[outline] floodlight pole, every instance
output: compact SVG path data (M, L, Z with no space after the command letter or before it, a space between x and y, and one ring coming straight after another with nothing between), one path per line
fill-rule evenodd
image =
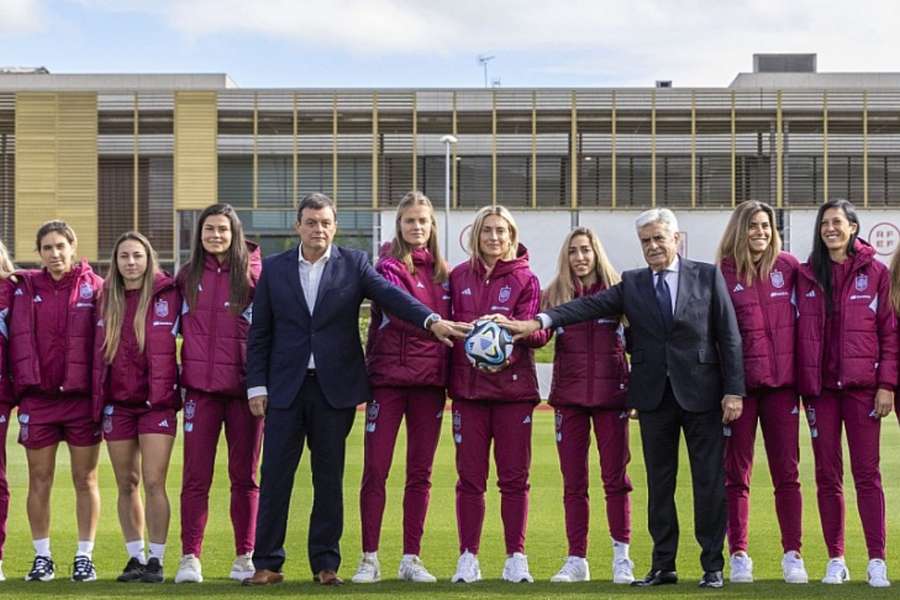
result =
M445 144L445 194L444 237L444 259L449 261L450 238L449 229L451 199L451 145L458 143L458 138L450 134L442 136L440 141Z

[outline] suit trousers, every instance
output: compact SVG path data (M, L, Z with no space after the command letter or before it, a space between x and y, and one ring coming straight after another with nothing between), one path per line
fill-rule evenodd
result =
M313 492L313 503L308 532L308 558L313 575L322 570L337 570L341 561L339 543L343 528L343 477L345 461L345 440L351 430L356 411L355 407L336 409L328 404L315 376L308 375L294 401L286 409L268 408L265 421L260 496L253 561L256 568L280 572L286 556L284 547L291 495L296 471L305 443L310 449Z
M679 457L679 440L683 429L688 451L692 477L695 535L701 547L700 563L704 571L722 571L724 564L723 549L727 516L723 466L724 444L721 408L701 412L686 411L679 405L667 379L663 400L655 410L639 412L640 429L648 483L648 528L654 543L652 562L652 570L676 570L676 558L679 536L679 528L675 497Z

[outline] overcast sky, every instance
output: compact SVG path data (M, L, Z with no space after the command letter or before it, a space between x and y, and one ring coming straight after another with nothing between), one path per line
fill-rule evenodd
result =
M615 1L509 0L103 0L0 0L0 66L45 66L54 72L226 72L242 87L364 86L436 87L483 86L483 72L476 59L479 54L496 56L489 64L489 80L500 79L501 86L647 86L657 79L672 79L676 86L726 86L738 72L751 70L753 52L817 52L819 71L900 71L900 11L896 0L846 2L794 0L696 1L630 0Z

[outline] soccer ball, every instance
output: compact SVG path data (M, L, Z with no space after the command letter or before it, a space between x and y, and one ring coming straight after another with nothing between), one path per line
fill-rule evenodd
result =
M467 357L473 366L482 368L487 367L503 367L513 352L513 345L512 336L508 329L491 320L480 320L475 323L473 328L465 339L464 348Z

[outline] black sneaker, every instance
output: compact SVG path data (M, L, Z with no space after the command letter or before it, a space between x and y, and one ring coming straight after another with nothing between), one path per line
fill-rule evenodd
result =
M77 555L74 560L72 570L71 580L75 582L86 582L95 581L97 578L97 574L93 563L90 557L82 555Z
M136 557L131 557L125 567L123 571L117 578L117 582L132 582L141 580L144 573L144 566Z
M45 582L53 580L55 575L54 568L55 566L50 557L42 556L35 556L31 570L25 577L25 581L40 581Z
M145 583L162 583L164 580L163 567L159 560L155 557L151 557L143 568L143 572L140 580Z
M721 571L713 571L711 572L705 572L702 579L700 581L698 587L703 588L709 588L716 589L721 588L725 585Z

